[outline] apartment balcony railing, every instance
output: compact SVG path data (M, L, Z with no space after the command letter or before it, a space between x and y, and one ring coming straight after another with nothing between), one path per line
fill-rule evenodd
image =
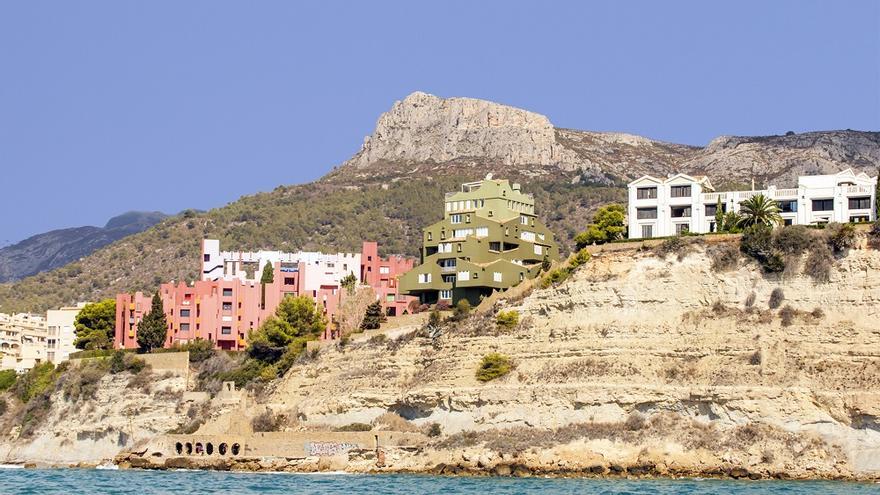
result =
M855 186L849 186L845 189L847 194L870 194L873 192L870 186L857 185Z
M456 271L457 267L455 266L440 266L440 271L444 273L453 273Z

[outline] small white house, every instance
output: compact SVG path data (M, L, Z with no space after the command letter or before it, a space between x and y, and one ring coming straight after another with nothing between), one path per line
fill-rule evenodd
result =
M740 202L761 193L771 199L776 200L785 224L818 224L832 222L866 222L876 220L874 209L877 177L872 178L865 174L848 169L836 174L798 177L798 188L780 189L770 185L766 190L746 191L716 192L707 177L679 174L663 179L650 176L644 176L628 184L628 217L629 239L672 236L686 232L707 233L716 231L715 214L720 198L722 211L740 211Z

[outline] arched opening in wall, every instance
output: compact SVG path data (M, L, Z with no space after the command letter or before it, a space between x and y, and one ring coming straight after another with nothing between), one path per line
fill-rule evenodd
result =
M212 455L214 450L213 444L209 442L209 443L206 444L206 454L208 455Z
M182 454L183 450L183 446L181 442L177 442L175 446L175 450L177 454Z
M189 442L188 441L185 445L185 451L187 455L191 455L193 452L193 447L191 443Z
M218 451L220 455L226 455L227 451L227 444L225 443L221 443L218 447Z
M238 455L240 452L240 446L238 443L234 443L231 448L231 451L232 455Z
M202 443L201 444L200 442L195 444L195 453L198 455L200 455L204 453L204 451Z

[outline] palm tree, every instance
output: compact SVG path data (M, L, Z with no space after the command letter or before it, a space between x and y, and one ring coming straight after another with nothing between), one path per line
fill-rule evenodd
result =
M741 207L740 211L742 218L741 225L745 227L753 225L764 225L772 227L782 222L782 218L779 213L780 210L776 202L762 194L758 194L741 202Z

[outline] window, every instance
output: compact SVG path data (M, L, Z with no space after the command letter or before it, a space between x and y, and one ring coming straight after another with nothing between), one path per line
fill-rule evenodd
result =
M812 202L812 211L833 211L833 199L813 199Z
M439 291L439 299L447 300L451 300L452 298L452 291L450 290L443 290Z
M683 185L681 186L671 186L671 197L675 198L686 197L691 197L691 185Z
M857 197L855 198L849 198L848 203L849 201L849 209L871 209L871 197Z
M685 234L689 232L689 224L683 224L675 224L676 234L679 235Z
M456 244L457 248L457 252L462 252L462 243L458 243Z
M470 272L468 271L462 271L458 272L457 277L459 281L466 281L470 280Z
M227 326L223 326L222 328L221 326L221 334L226 335L232 334L231 327Z
M188 323L181 323L180 326L180 332L188 332L190 329L190 324Z
M386 302L394 302L395 300L395 295L393 294L387 294L386 297Z
M465 215L465 221L466 223L470 223L471 222L471 218L469 214Z
M382 274L390 274L390 267L388 266L380 266L379 273Z
M657 199L657 187L645 187L643 188L637 188L637 199Z
M428 241L432 241L432 234L431 232L427 232L427 239Z
M781 213L790 213L797 212L797 200L785 200L783 201L777 201L777 205Z
M867 215L861 215L857 216L851 216L849 220L852 223L856 223L869 222L869 216Z
M203 256L204 262L209 262L210 260L210 254L204 254Z
M450 216L450 223L454 224L458 224L462 223L462 216L459 214L454 214Z
M502 273L500 272L493 272L493 281L496 282L501 282L502 280Z
M687 218L691 217L691 206L685 207L671 207L671 217L676 218Z
M489 250L492 251L501 251L501 242L491 241L493 242L489 242Z
M419 274L418 277L418 281L420 284L431 283L431 275L432 274L429 273L425 274Z
M543 248L541 245L537 244L535 244L534 247L534 254L538 255L542 255L543 253Z
M477 227L476 230L476 237L487 237L488 235L488 227Z
M230 302L223 302L222 305L222 310L225 311L232 311L232 303Z
M536 238L535 234L532 232L526 231L522 231L520 237L521 239L530 242L535 242Z
M284 285L294 285L295 283L295 279L292 277L285 277L284 280Z
M190 317L190 309L181 309L179 313L180 313L179 316L182 317Z
M528 225L528 217L524 215L521 215L520 218L520 223L523 225Z
M783 220L784 224L784 226L788 226L793 225L793 219L789 218L787 218Z
M222 293L223 297L231 297L233 292L231 288L223 288Z
M708 217L714 217L717 211L717 204L706 204L705 207L705 215ZM722 212L727 212L726 203L722 203Z
M637 219L657 219L657 208L637 208Z
M453 237L458 238L463 238L473 234L473 229L455 229Z
M641 226L641 237L644 238L652 238L653 236L653 226L651 225L645 225Z
M440 243L438 246L438 252L441 253L451 253L452 251L452 244L450 243Z

